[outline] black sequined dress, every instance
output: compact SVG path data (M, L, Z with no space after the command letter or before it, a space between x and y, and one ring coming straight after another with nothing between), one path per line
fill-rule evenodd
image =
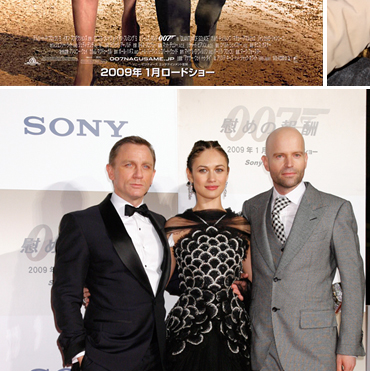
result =
M167 232L175 234L179 232L177 244L173 247L179 274L181 294L179 299L166 318L167 337L168 371L174 371L246 371L250 370L250 321L247 309L249 300L240 301L232 292L231 285L235 280L239 279L242 272L242 262L246 255L249 245L250 230L247 222L228 208L226 212L221 210L208 210L195 212L190 210L169 220L166 226Z

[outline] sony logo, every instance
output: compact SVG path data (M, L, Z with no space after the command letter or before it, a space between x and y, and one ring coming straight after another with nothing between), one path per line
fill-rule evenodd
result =
M51 120L48 126L44 125L45 121L44 117L33 116L29 116L24 119L25 126L24 131L25 134L37 135L41 135L45 133L48 127L51 133L62 137L71 135L76 129L77 133L76 136L86 136L88 131L88 133L96 136L100 136L100 131L101 127L109 128L109 131L112 131L111 137L123 137L120 133L121 128L126 124L128 124L128 121L118 121L118 122L111 120L92 120L92 124L84 119L76 119L77 123L75 124L69 119L61 117Z

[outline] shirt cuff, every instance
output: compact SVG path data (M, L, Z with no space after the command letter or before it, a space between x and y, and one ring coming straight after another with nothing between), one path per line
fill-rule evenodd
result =
M85 355L85 351L81 351L83 352L78 353L76 356L72 358L72 363L76 363L78 362L78 358Z

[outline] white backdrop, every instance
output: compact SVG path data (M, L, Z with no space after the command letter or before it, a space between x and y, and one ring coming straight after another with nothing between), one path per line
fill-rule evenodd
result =
M57 336L50 301L50 292L56 240L59 222L63 214L101 202L112 188L105 171L110 149L121 136L139 135L152 142L157 154L157 173L148 198L153 207L168 216L172 215L177 207L177 157L177 97L175 91L123 90L86 90L54 89L42 90L17 89L13 90L0 90L0 102L3 117L1 125L2 133L0 137L0 167L2 175L0 179L1 222L0 275L2 284L0 288L0 352L3 360L1 371L23 371L40 370L57 371L63 369L61 355L56 344Z
M304 135L308 157L308 164L304 179L310 182L319 190L337 195L351 201L358 223L361 254L365 257L365 188L366 116L366 90L348 90L296 89L292 90L272 89L242 89L214 90L179 91L178 122L179 213L195 204L194 196L189 201L186 184L187 180L185 170L186 160L194 142L200 139L209 140L218 140L228 154L230 161L230 172L227 197L223 199L223 206L240 212L243 201L272 187L272 183L261 162L266 137L271 130L286 125L293 125ZM358 357L356 371L365 370L365 359ZM337 273L335 281L341 280Z
M264 153L265 139L270 131L284 125L293 125L302 133L305 139L308 162L304 180L311 182L318 189L350 200L353 204L359 227L362 253L365 257L365 174L366 129L365 114L366 94L364 90L324 90L320 89L298 90L264 89L252 90L202 90L192 91L184 90L179 93L178 117L179 199L180 211L192 205L187 196L185 165L187 156L194 142L200 139L211 140L218 140L228 154L230 161L230 173L227 196L223 203L237 211L241 211L242 201L273 187L268 172L263 168L261 157Z
M361 90L283 90L279 89L202 90L145 89L93 89L83 90L61 89L28 89L0 90L0 103L2 114L0 145L0 186L1 216L0 275L2 283L0 287L0 353L3 359L2 370L9 371L63 370L61 356L56 344L57 337L50 302L54 248L59 222L64 213L99 203L112 188L104 171L110 147L124 135L141 135L154 145L157 156L157 174L147 199L149 205L168 217L193 205L194 199L188 201L185 171L186 158L194 142L200 139L218 140L229 154L231 170L225 206L239 211L244 200L271 187L269 177L259 161L264 149L264 139L269 131L284 124L294 124L305 136L309 159L305 179L319 189L349 199L353 204L358 223L362 252L364 257L365 213L365 92ZM174 298L167 298L167 309L172 305Z

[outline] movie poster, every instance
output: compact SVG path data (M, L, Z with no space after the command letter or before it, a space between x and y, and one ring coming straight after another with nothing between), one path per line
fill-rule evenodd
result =
M0 15L0 86L72 86L76 77L78 52L74 27L86 28L87 22L92 22L94 27L95 15L86 16L87 20L74 23L72 5L78 10L90 8L97 4L96 26L93 38L84 37L84 31L80 31L78 42L93 50L94 76L88 81L98 86L153 86L178 85L211 86L322 86L323 46L323 6L320 0L301 1L297 0L227 0L223 6L223 0L193 0L189 3L170 0L128 0L104 0L89 2L85 0L44 0L1 0ZM127 8L136 9L137 23L131 19L131 34L122 39L122 24L129 25L126 21L122 23L124 2ZM120 46L124 42L124 51Z

